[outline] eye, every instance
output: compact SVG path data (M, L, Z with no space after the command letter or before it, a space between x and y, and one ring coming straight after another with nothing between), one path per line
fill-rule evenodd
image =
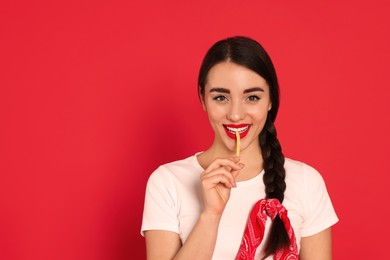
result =
M259 97L255 95L250 95L252 96L247 97L247 100L253 102L260 100L260 97Z
M226 97L222 95L217 95L219 96L216 96L212 99L219 102L223 102L228 100L227 97Z

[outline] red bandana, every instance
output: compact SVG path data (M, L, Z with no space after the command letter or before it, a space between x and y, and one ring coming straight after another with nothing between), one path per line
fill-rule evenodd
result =
M278 214L284 224L291 242L289 247L278 249L274 254L274 260L297 260L299 259L297 246L294 232L287 215L287 211L281 203L276 199L262 199L256 203L251 212L248 221L236 259L237 260L253 260L257 248L260 244L263 238L267 214L273 221Z

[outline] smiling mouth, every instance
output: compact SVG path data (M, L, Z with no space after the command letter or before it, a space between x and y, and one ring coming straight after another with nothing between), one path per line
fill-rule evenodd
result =
M249 129L249 125L246 125L248 126L236 128L227 126L225 126L227 130L231 133L235 134L237 130L240 134L241 134L248 130Z
M223 125L226 133L228 136L230 138L235 140L236 138L236 132L237 130L239 134L241 139L245 137L248 133L251 126L251 124L246 124L234 125L230 124L228 125Z

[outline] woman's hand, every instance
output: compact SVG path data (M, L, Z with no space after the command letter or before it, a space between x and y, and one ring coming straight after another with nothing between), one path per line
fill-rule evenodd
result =
M236 187L235 179L239 173L239 172L245 165L239 162L239 157L230 157L228 158L218 158L211 163L207 168L201 175L201 179L203 191L204 199L204 212L216 215L222 215L230 196L231 188Z

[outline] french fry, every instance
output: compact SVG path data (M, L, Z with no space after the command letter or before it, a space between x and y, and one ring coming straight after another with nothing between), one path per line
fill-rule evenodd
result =
M236 136L236 156L240 156L240 135L238 131L235 132Z

